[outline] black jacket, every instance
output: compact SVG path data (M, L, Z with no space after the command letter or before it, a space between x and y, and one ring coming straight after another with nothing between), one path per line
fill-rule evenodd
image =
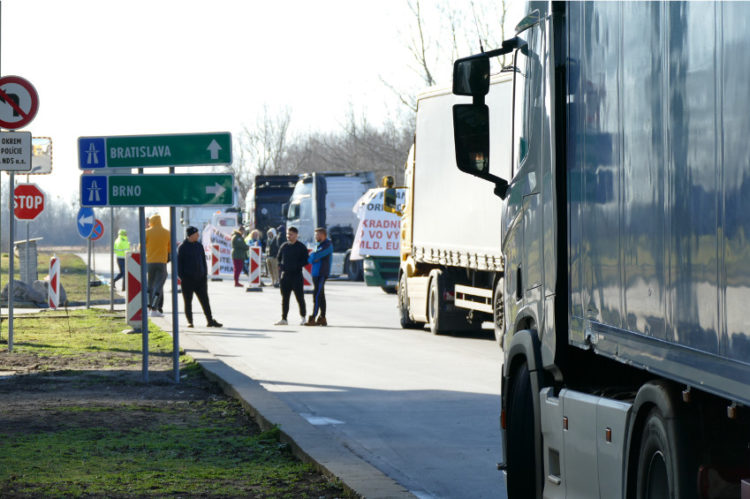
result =
M207 279L207 267L205 253L203 246L200 242L191 242L186 239L178 246L177 257L178 276L182 280L197 281Z
M278 235L267 242L267 256L269 257L276 258L278 254L280 247L281 242L280 239L282 238Z
M298 241L293 244L287 241L279 249L277 258L282 279L290 277L301 277L303 267L307 265L308 261L308 251L304 244Z

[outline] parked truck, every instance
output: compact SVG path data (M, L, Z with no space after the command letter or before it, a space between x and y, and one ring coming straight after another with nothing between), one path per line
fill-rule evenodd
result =
M299 240L310 248L315 246L314 231L315 227L325 227L334 249L331 271L331 275L337 276L346 274L350 280L362 280L362 261L351 260L350 255L358 220L352 209L356 201L369 189L375 186L375 178L372 172L322 172L301 175L285 208L287 226L295 226L299 232Z
M357 215L359 222L349 260L362 260L365 284L369 286L380 286L386 293L393 294L397 292L398 273L400 264L400 240L401 232L400 228L401 220L400 212L403 208L406 196L406 188L393 188L393 177L384 177L383 184L389 186L370 189L356 202L352 211ZM387 190L393 192L394 213L384 209L384 195Z
M245 211L245 216L247 227L260 230L263 241L267 236L267 231L271 228L275 229L284 224L284 214L282 208L289 201L299 177L298 175L256 175L246 196Z
M500 219L500 202L481 180L466 175L457 170L455 164L451 115L452 106L460 100L447 89L429 89L418 96L415 140L405 166L406 200L401 226L401 258L397 289L400 323L403 328L420 328L427 324L433 333L462 332L481 329L483 322L493 320L493 302L499 298L492 295L497 283L503 279L503 268L499 222L487 222ZM496 154L497 164L508 168L510 161L511 75L506 73L493 78L491 100L504 114L499 112L494 131L498 146L507 152ZM502 325L502 316L496 316L497 323Z
M502 215L485 217L485 230L501 234L505 271L496 312L504 315L501 423L508 493L510 498L740 498L749 493L741 481L750 478L750 150L750 74L749 3L659 2L531 2L513 37L497 49L455 61L453 91L465 101L453 107L456 159L459 169L491 182L502 201ZM512 170L508 174L495 169L494 156L506 151L494 138L497 114L490 78L491 60L506 53L512 61L514 103L512 120Z

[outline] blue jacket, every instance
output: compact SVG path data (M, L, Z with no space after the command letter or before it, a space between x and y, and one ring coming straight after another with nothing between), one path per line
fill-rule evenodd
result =
M309 255L308 262L312 264L312 276L317 277L321 276L327 278L330 273L333 249L333 245L329 238L317 244L316 250Z

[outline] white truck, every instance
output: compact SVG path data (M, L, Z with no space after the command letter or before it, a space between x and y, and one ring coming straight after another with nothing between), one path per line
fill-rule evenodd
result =
M328 235L334 247L331 275L336 277L345 273L350 280L362 280L362 261L350 260L351 249L358 224L358 219L351 209L366 191L375 186L375 177L373 172L326 172L300 175L285 211L287 228L293 226L299 230L299 240L309 248L313 248L315 244L314 231L315 227L326 227Z
M418 328L428 324L434 334L480 329L483 322L493 320L493 304L501 298L493 295L493 289L499 289L495 284L504 277L499 222L502 201L483 186L483 180L463 174L456 169L451 112L458 99L449 89L429 89L418 96L415 141L406 164L405 178L407 197L401 225L401 260L398 279L398 305L401 325L405 328ZM492 80L493 91L489 97L500 111L493 114L493 140L499 152L492 156L495 171L508 170L510 162L510 127L508 118L511 114L511 75L501 73ZM495 318L498 330L502 325L502 314Z

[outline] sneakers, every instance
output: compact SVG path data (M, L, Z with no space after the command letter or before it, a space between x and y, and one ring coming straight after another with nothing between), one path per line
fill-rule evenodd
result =
M159 310L151 310L150 315L153 317L163 317L163 313L158 311Z
M308 326L317 326L318 324L315 319L314 316L309 316L309 320L308 318L307 322L303 322L303 325Z
M188 323L187 326L189 328L194 328L194 327L193 323Z
M284 325L288 325L288 321L286 319L282 319L280 320L273 325L275 325L279 326Z
M235 283L234 286L235 287L243 287L243 285L239 283Z
M325 317L323 316L322 316L317 319L316 324L320 326L327 326L327 321Z
M223 324L220 323L214 319L210 319L207 324L207 327L223 327Z

